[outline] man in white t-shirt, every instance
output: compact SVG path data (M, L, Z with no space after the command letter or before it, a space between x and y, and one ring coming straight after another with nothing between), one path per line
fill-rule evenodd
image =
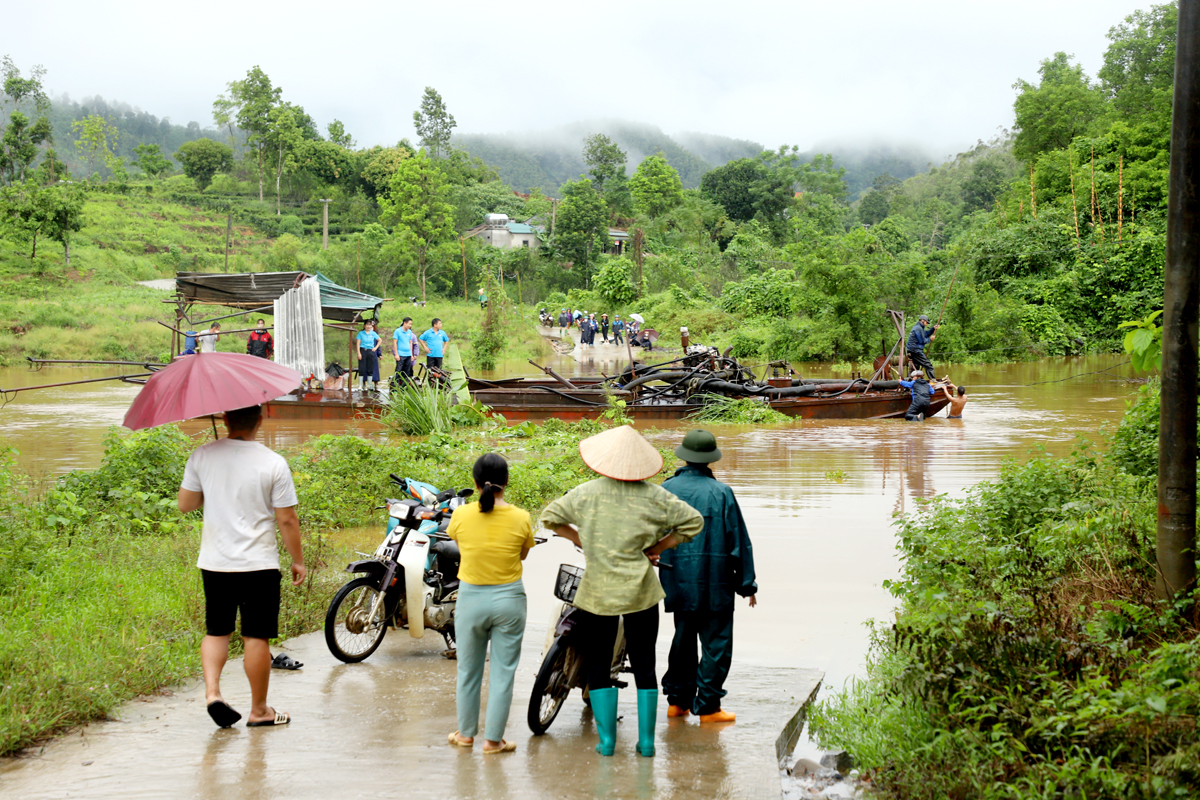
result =
M292 584L303 585L307 572L303 560L297 512L298 501L289 467L281 456L254 440L261 424L261 405L230 411L223 415L229 436L200 447L188 459L178 497L179 510L185 513L204 507L204 517L198 566L202 572L206 609L206 633L201 649L208 712L219 727L230 727L242 717L223 700L218 680L228 657L229 643L239 612L245 652L244 667L251 686L252 704L247 723L252 727L288 724L291 718L266 704L271 662L269 639L277 637L281 574L275 527L291 557Z
M216 344L220 337L220 329L221 327L219 323L212 323L208 329L199 333L198 338L198 353L216 353Z

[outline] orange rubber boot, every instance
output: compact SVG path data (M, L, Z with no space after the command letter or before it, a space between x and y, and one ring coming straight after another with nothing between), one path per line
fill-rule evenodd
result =
M733 722L737 719L735 714L719 708L715 713L700 715L700 723L722 723Z
M673 705L669 705L667 715L669 718L680 717L687 717L691 711L685 707Z

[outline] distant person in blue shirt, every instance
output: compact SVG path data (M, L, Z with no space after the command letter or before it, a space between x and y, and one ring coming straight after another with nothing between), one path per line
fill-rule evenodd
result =
M358 345L358 372L362 385L365 390L368 377L373 381L373 387L377 387L380 378L379 371L380 338L374 329L374 321L369 320L364 323L364 330L358 333L356 337Z
M426 363L428 368L442 368L444 354L444 344L449 341L449 337L441 328L441 318L433 318L431 328L420 335L419 339L427 354Z
M417 336L412 330L412 317L404 317L401 326L393 331L393 351L396 362L396 374L406 377L409 381L413 380L413 370L415 358L414 351L416 344Z
M906 343L906 349L908 358L914 365L923 368L930 381L936 380L932 363L925 353L925 348L936 336L939 325L935 325L931 333L926 331L929 319L926 315L921 315L911 331Z
M917 369L911 372L910 380L899 380L898 385L911 391L912 401L905 415L905 421L923 421L928 415L934 390L930 383L925 380L921 370Z

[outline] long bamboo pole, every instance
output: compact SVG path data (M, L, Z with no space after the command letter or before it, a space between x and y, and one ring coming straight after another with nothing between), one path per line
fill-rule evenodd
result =
M1119 177L1118 200L1118 242L1122 241L1123 219L1123 155L1119 157Z
M1078 214L1076 198L1075 185L1073 174L1073 153L1069 153L1070 181L1072 201L1074 216L1074 222L1076 237L1076 245L1078 248L1080 235L1079 231Z

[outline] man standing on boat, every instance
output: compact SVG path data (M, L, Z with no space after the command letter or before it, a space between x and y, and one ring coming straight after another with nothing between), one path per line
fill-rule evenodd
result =
M913 365L923 368L930 381L935 381L934 367L925 352L925 348L936 336L939 325L935 325L932 332L927 332L926 328L929 322L928 316L921 315L911 331L906 343L907 356Z
M736 715L721 708L721 699L727 694L723 687L732 663L735 595L748 598L750 607L756 606L757 588L750 537L732 488L714 478L710 465L722 457L715 438L708 430L692 430L674 452L686 464L661 486L702 514L705 528L697 537L661 554L660 564L672 567L659 573L665 595L665 610L674 616L675 632L662 685L669 702L668 717L686 717L690 712L698 715L701 723L734 722Z
M433 318L430 329L420 335L419 339L427 354L426 361L428 368L441 368L444 355L444 344L449 341L449 337L441 328L441 318Z
M413 381L414 354L414 347L417 337L415 333L411 330L413 322L411 317L403 317L401 326L393 332L393 351L396 362L396 374L406 377L409 381Z
M375 331L375 323L371 320L364 322L364 329L356 335L359 359L358 370L362 388L366 390L368 378L372 381L373 388L377 388L380 377L379 370L380 338Z

